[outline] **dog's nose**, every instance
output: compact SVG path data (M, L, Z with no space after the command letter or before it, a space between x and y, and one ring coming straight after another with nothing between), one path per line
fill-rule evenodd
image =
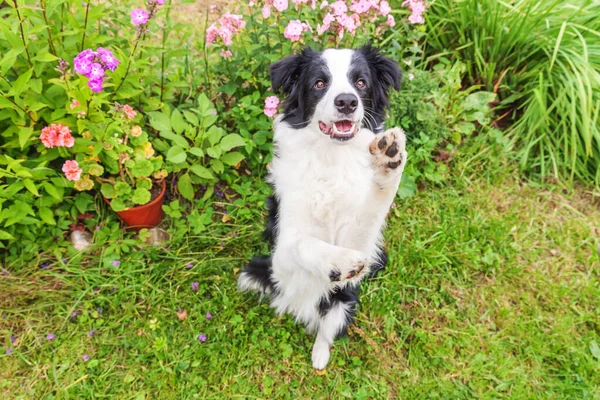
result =
M347 114L354 112L357 108L358 104L358 98L353 94L345 93L347 94L341 94L337 96L334 100L334 104L336 108L340 113Z

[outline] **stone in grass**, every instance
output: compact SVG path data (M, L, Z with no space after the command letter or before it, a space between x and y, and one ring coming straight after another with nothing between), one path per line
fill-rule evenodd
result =
M71 233L70 237L72 245L76 250L81 251L85 250L91 246L92 242L92 236L89 232L85 231L80 231L76 230Z
M165 231L159 228L153 228L149 229L144 229L140 230L139 236L140 240L141 240L148 244L155 246L160 246L166 242L170 239L170 235Z

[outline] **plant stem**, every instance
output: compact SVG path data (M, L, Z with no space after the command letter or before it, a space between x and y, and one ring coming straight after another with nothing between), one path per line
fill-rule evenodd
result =
M19 21L19 26L21 37L25 50L28 61L32 68L34 66L31 60L31 59L27 46L24 33L23 24L19 10L17 0L13 0L13 1L15 8ZM34 69L33 73L34 77L36 76L35 71Z
M53 42L49 22L47 18L47 14L45 5L44 1L40 0L40 5L42 9L43 16L47 27L49 48L52 54L56 56L56 49Z
M207 35L206 33L207 29L209 12L210 10L208 6L207 7L205 13L205 19L204 30L205 34L203 42L203 49L205 68L204 74L205 76L205 87L208 88L208 83L209 79L208 72L208 63L207 46L208 48L207 41Z
M170 29L171 22L170 19L170 13L171 9L172 1L170 0L167 7L168 7L167 11L166 20L166 25L163 31L161 58L161 73L160 96L160 102L162 103L163 99L164 89L164 77L165 71L164 73L165 50L166 41L168 36L167 29Z
M1 95L5 98L12 103L27 115L30 120L35 123L37 123L37 120L36 120L22 107L9 97L2 92L0 92Z
M82 38L81 47L80 51L83 51L84 49L85 40L87 28L88 20L88 16L90 3L89 0L86 4L85 18L83 35Z
M123 84L126 79L132 63L132 59L136 51L140 41L142 37L142 29L140 28L136 37L134 46L129 56L126 71L121 81L113 93L114 94L116 94Z

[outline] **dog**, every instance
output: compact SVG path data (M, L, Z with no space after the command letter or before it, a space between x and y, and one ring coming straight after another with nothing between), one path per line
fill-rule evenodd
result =
M271 240L272 255L253 258L239 275L238 286L242 291L255 291L270 297L271 305L279 314L290 313L316 337L312 351L312 366L317 370L324 370L330 358L330 349L336 337L345 333L356 312L360 281L384 266L387 258L382 246L382 232L387 214L397 192L407 158L405 135L401 128L383 129L390 89L399 89L402 75L397 63L382 54L369 45L357 49L327 49L321 53L306 47L301 53L284 58L271 66L272 89L286 95L281 114L274 119L274 157L269 170L268 181L274 189L274 195L268 199L269 214L265 236Z

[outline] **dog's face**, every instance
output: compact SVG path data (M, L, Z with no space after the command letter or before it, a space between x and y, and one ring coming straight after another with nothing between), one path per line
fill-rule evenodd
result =
M283 105L283 120L293 128L299 129L310 126L321 135L326 135L336 142L345 142L353 138L362 126L378 133L383 127L383 120L388 100L388 92L391 87L400 89L401 73L396 63L369 46L365 46L357 50L341 49L328 49L321 53L307 48L300 54L284 58L270 67L273 91L281 90L288 96Z

